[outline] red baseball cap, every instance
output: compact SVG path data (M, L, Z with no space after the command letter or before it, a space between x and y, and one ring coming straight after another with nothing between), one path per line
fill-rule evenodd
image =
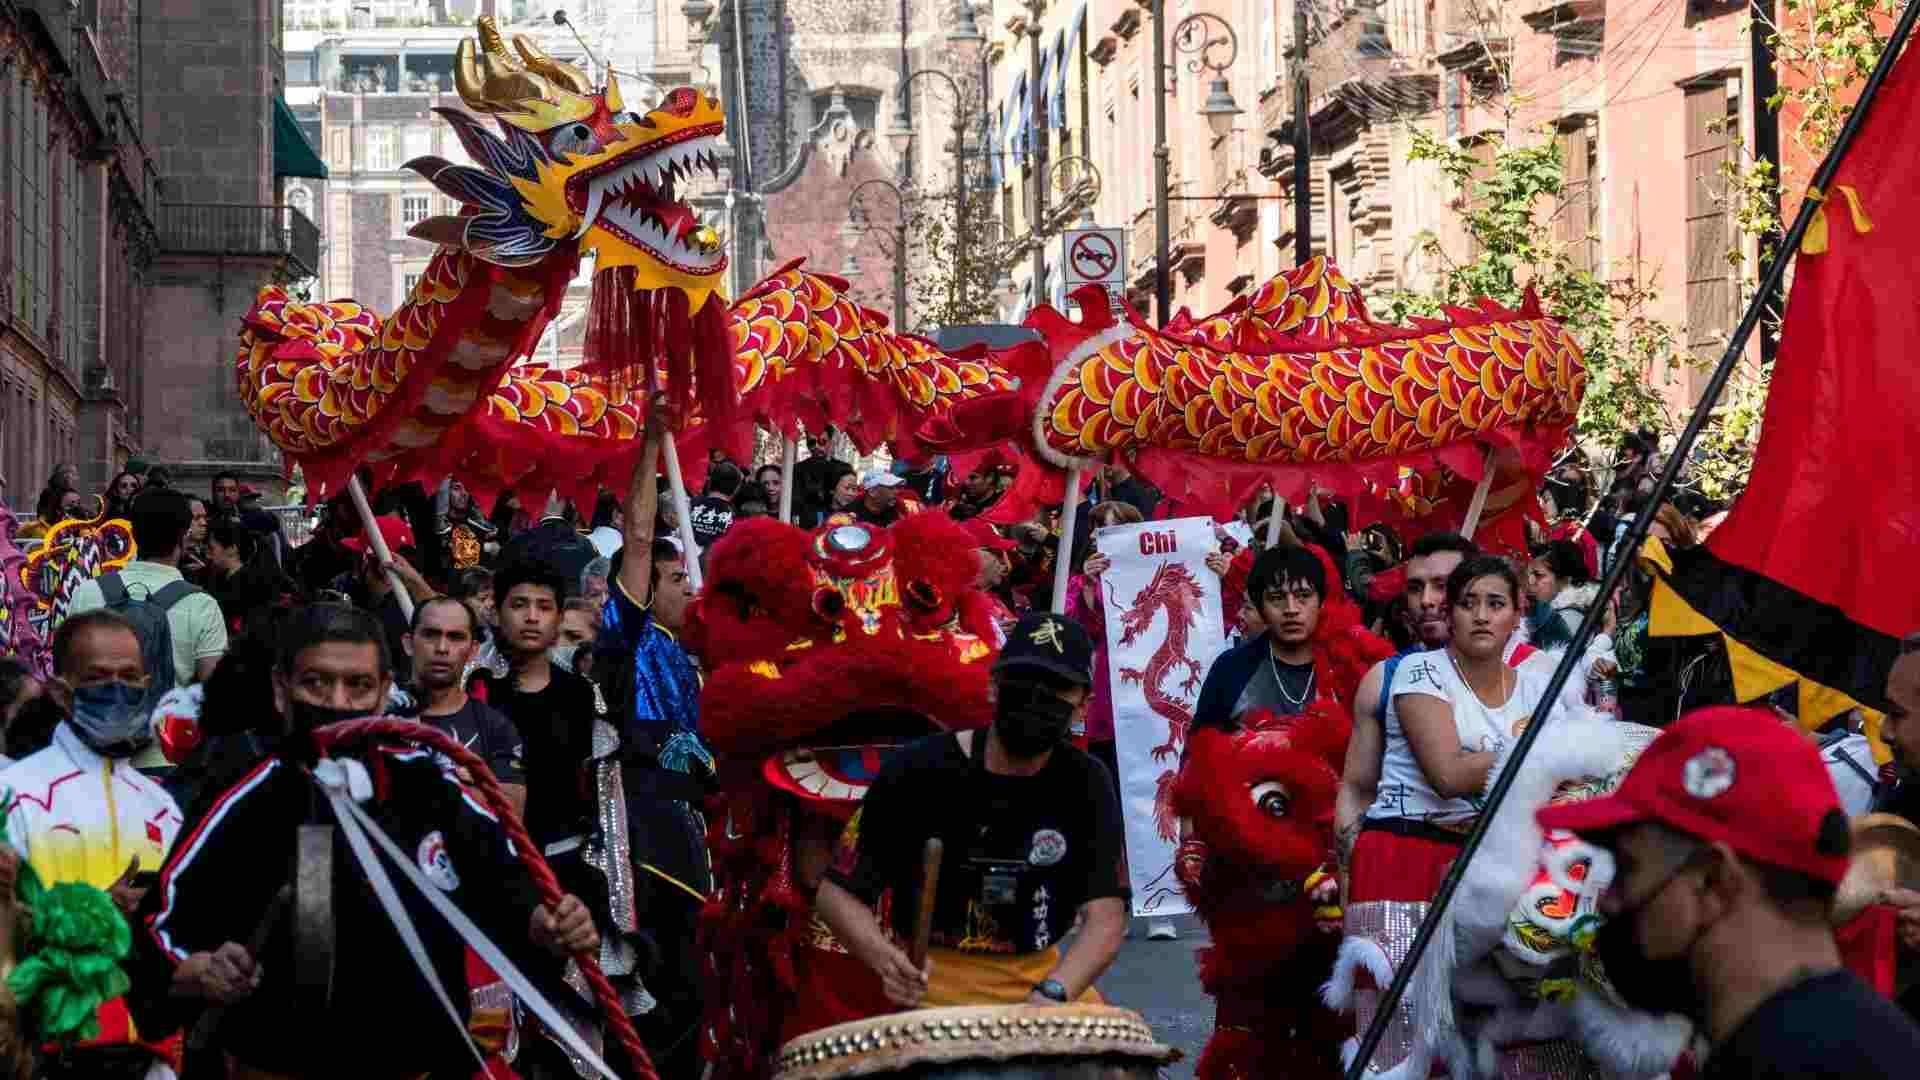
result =
M1003 536L988 522L976 517L961 523L961 528L974 542L974 547L1003 552L1018 548L1017 542Z
M1671 725L1649 744L1613 793L1587 801L1550 806L1537 813L1542 827L1586 834L1605 832L1640 822L1655 822L1704 841L1724 843L1744 857L1837 884L1848 870L1848 829L1836 790L1814 743L1769 710L1735 705L1697 709Z
M389 552L396 552L403 548L415 546L414 534L407 522L397 515L381 515L375 519ZM363 534L341 539L341 546L358 554L368 550L368 540Z

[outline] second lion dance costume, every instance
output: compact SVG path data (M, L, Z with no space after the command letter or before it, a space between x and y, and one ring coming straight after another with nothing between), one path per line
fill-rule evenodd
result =
M1188 823L1188 837L1179 847L1175 871L1213 941L1198 954L1201 984L1216 1000L1216 1026L1196 1069L1198 1080L1250 1080L1263 1076L1332 1077L1340 1074L1338 1048L1351 1026L1320 1001L1320 983L1334 963L1337 885L1331 877L1334 803L1352 723L1350 702L1360 679L1391 647L1361 627L1358 608L1340 590L1338 576L1323 550L1310 548L1325 566L1329 588L1313 638L1316 693L1297 715L1252 711L1230 730L1219 726L1195 727L1173 790L1174 811Z

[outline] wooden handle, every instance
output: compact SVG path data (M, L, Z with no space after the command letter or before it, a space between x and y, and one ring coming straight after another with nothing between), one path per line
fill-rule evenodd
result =
M944 844L938 837L927 839L924 850L922 878L913 937L909 950L909 958L916 969L924 969L929 951Z

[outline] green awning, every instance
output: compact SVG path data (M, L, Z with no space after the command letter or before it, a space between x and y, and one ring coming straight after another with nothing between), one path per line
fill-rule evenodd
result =
M308 138L283 98L276 96L274 100L274 159L275 175L324 179L328 177L328 171L317 150Z

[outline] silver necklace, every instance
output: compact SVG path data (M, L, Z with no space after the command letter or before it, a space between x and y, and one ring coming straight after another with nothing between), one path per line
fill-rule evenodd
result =
M1270 670L1282 699L1296 710L1303 709L1305 703L1311 696L1318 671L1310 668L1308 678L1298 700L1288 692L1287 687L1278 670L1277 661L1270 646L1268 654Z
M1465 674L1451 650L1446 648L1447 655L1462 686L1468 690L1470 698L1478 708L1489 725L1497 733L1504 733L1495 711L1504 708L1511 703L1514 691L1508 689L1507 676L1511 669L1501 664L1499 686L1503 697L1500 706L1488 706Z

